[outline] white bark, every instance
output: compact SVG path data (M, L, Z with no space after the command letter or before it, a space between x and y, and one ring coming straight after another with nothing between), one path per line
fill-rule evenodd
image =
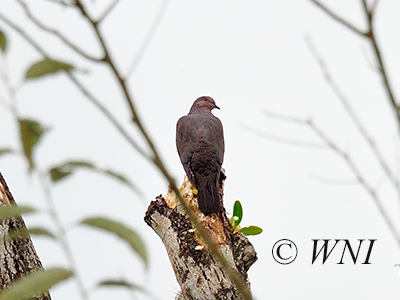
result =
M144 219L160 237L166 249L178 282L181 287L181 293L176 299L200 299L204 300L211 299L243 299L229 279L226 272L212 256L204 243L193 228L192 224L178 203L174 194L170 191L165 197L158 197L151 203ZM245 236L240 233L233 233L227 217L224 210L219 215L213 214L205 216L199 211L196 198L193 194L192 186L185 175L185 179L181 187L181 193L189 205L197 214L201 223L208 232L233 269L237 271L247 283L247 271L257 258L253 247ZM220 194L222 198L223 179L220 185Z

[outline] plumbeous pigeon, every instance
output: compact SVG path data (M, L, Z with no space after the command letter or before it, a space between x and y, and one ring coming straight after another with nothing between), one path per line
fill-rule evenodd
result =
M193 104L188 115L180 118L177 123L176 136L176 143L179 156L189 180L195 186L198 191L197 198L200 211L207 215L213 213L219 213L221 209L221 203L219 198L218 185L220 176L221 166L223 162L224 150L224 140L222 122L210 112L213 108L219 108L211 97L204 96L197 99Z

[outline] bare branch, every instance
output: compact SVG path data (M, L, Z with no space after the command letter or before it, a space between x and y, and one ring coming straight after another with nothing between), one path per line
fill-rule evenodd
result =
M164 0L164 1L151 27L137 54L130 66L127 73L126 78L129 78L134 72L139 64L139 63L146 51L155 34L156 31L165 13L169 3L169 0Z
M266 115L281 121L286 122L292 123L300 125L305 125L309 127L324 143L328 147L341 157L347 164L354 175L357 181L370 195L377 207L381 215L389 228L397 243L400 245L400 235L397 230L384 208L380 199L375 189L368 183L355 163L349 155L343 150L330 138L310 119L306 120L302 120L302 119L279 114L273 113L268 112Z
M317 0L309 0L316 5L321 9L328 15L333 19L343 25L350 30L356 33L369 39L372 45L381 75L384 87L387 95L395 114L399 129L400 131L400 108L398 104L394 95L393 89L389 81L388 74L385 67L381 53L380 48L376 40L376 37L373 28L373 23L374 15L378 0L375 0L370 9L368 7L366 0L362 0L365 15L367 19L368 26L368 30L364 32L360 30L351 24L335 13L326 6Z
M355 33L362 36L365 36L365 33L361 30L356 27L349 22L344 19L335 13L330 9L326 6L317 0L309 0L313 3L331 17L337 21L341 24L349 29Z
M318 149L324 150L329 149L325 146L327 145L322 144L305 141L296 140L279 136L270 134L244 126L245 129L254 134L264 139L266 139L275 142L292 146L303 147L305 148Z
M60 5L66 6L70 5L67 1L59 0L45 0L52 3L62 4Z
M304 119L296 117L279 114L272 112L264 110L263 112L266 117L276 119L278 120L296 124L305 125L309 124L308 123L307 119Z
M66 45L85 58L92 61L97 62L101 61L101 59L95 57L87 53L81 49L72 42L67 38L60 32L57 30L49 27L44 24L38 19L33 15L26 3L22 0L18 0L16 1L20 4L28 18L41 29L54 35L60 39Z
M359 183L357 179L351 178L353 179L344 179L330 178L319 175L317 175L313 174L309 176L313 179L325 184L329 184L332 185L332 184L339 185L354 185Z
M377 6L379 2L379 0L374 0L374 1L371 6L370 10L372 14L374 14Z
M67 238L67 231L62 222L58 214L55 206L55 202L53 198L48 178L46 173L36 167L36 169L39 180L45 199L47 203L47 210L49 215L56 227L58 232L57 237L61 247L62 248L70 266L73 271L77 287L81 295L82 299L86 300L90 299L88 293L78 272L78 265L73 255L71 248L68 243Z
M13 22L0 12L0 20L1 20L17 32L32 46L41 54L45 57L49 57L48 56L44 49L34 40L20 27Z
M320 55L314 46L311 39L308 37L306 37L306 42L312 55L319 65L325 79L328 84L334 93L340 101L361 135L366 141L380 165L383 170L394 186L399 196L400 196L400 185L398 180L390 168L388 164L385 160L383 154L381 153L372 137L369 134L357 116L355 112L351 106L349 102L336 83L332 77L327 67L325 62Z
M367 34L366 32L366 37L370 40L376 59L378 63L378 68L380 72L384 87L386 93L390 103L394 111L399 128L400 130L400 108L398 104L394 95L394 91L389 80L389 76L386 69L381 52L380 46L378 45L375 34L373 26L373 18L375 10L368 10L367 3L363 0L363 5L365 14L367 18L369 28ZM376 5L377 0L374 4Z
M364 188L370 195L377 207L381 215L389 228L390 231L398 244L400 245L400 235L397 231L395 226L384 208L382 202L377 193L375 189L373 189L363 176L361 172L355 163L348 154L341 149L314 123L311 120L309 123L310 128L336 153L343 159L350 168L357 180Z
M126 139L128 143L146 159L151 160L150 156L146 152L146 151L141 148L129 134L120 123L106 107L92 94L85 87L71 72L68 72L68 77L83 94L97 107L114 126L122 136Z
M366 0L362 0L362 4L368 20L368 23L371 23L372 17L372 13L369 8L367 3Z
M99 18L97 22L99 23L105 20L105 19L109 14L115 7L119 2L121 0L114 0L106 9Z
M319 143L297 140L292 139L266 133L259 130L254 129L244 125L243 128L262 138L272 141L293 146L308 148L325 150L328 149L325 145ZM280 121L291 123L299 125L304 125L308 126L308 122L307 119L303 119L295 117L280 114L264 110L263 112L266 117Z
M9 73L3 53L0 52L0 57L2 61L2 67L0 67L0 77L5 87L6 88L2 90L6 90L8 95L9 101L8 101L0 95L0 104L2 104L10 111L12 115L16 118L18 117L18 112L16 100L16 90L12 84L10 79L9 77Z

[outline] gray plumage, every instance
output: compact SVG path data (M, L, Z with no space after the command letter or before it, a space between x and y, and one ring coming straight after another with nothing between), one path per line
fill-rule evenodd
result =
M219 108L211 97L204 96L197 99L193 104L188 115L180 118L177 123L176 136L176 143L178 152L185 171L191 183L195 186L198 191L197 197L199 208L205 215L212 213L219 213L221 209L221 203L219 197L218 186L220 175L221 166L223 162L224 150L224 144L223 129L221 121L211 113L212 109Z

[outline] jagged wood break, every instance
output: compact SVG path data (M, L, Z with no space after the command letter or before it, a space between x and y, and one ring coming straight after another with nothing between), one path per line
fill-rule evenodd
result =
M174 193L170 190L166 196L158 196L149 206L145 216L145 221L160 237L166 249L178 282L181 288L181 293L175 298L181 300L198 299L224 299L229 300L242 298L229 279L225 271L212 256L202 240L193 228L192 224L183 210L180 206ZM249 286L247 271L257 259L256 253L251 243L242 233L233 233L224 209L218 214L213 214L206 216L200 212L196 198L193 193L193 188L186 176L180 190L191 209L195 211L201 223L208 232L214 242L231 265L232 269L238 272ZM221 203L223 192L223 182L225 178L222 172L219 187Z
M4 219L0 219L0 291L6 288L15 281L27 274L36 270L44 269L39 259L29 235L22 235L18 237L11 238L9 233L22 232L26 232L26 226L21 216ZM0 207L6 206L17 205L0 171ZM44 294L31 298L37 300L51 300L49 293L44 293Z

